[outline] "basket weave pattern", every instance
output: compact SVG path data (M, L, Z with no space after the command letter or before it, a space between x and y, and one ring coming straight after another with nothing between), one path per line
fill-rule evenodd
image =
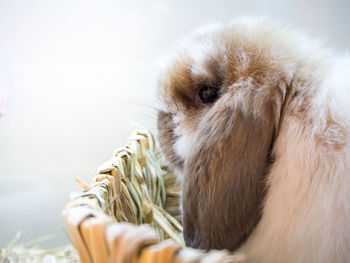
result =
M146 129L133 133L126 146L116 150L111 159L98 168L97 174L89 185L85 185L81 180L77 179L84 190L77 194L73 194L63 213L63 217L75 246L83 263L124 262L213 262L243 262L245 258L241 255L234 255L224 251L217 251L205 252L185 247L182 235L183 230L179 208L180 192L180 186L175 176L166 165L160 153L154 137Z

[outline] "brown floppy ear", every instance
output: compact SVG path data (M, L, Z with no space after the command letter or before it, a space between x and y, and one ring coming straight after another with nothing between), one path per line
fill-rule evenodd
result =
M262 212L262 207L266 189L265 180L271 161L271 155L272 145L279 128L279 122L282 106L287 93L285 87L280 87L283 91L275 89L274 93L278 97L277 101L266 102L265 106L267 110L261 117L257 116L252 112L242 112L238 106L219 112L214 109L204 122L213 123L209 120L216 120L214 125L208 126L199 131L197 135L197 145L193 150L191 157L185 161L183 184L183 217L185 242L188 246L205 249L235 249L241 245L259 222Z

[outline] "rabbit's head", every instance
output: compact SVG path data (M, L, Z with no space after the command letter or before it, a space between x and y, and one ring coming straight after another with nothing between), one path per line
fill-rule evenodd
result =
M255 227L261 217L262 205L266 191L265 178L273 158L272 148L281 122L281 116L297 65L293 50L293 43L289 41L288 34L273 23L263 20L241 19L229 25L220 26L205 32L198 33L183 43L160 77L158 92L161 107L158 116L159 139L163 152L173 167L182 174L182 198L184 233L186 244L192 247L207 249L235 249L242 243Z

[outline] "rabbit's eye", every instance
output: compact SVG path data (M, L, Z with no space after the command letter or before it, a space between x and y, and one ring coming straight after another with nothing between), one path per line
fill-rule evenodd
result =
M217 98L219 94L219 92L218 88L210 86L204 85L206 86L202 86L199 91L199 95L201 102L206 103L210 103L214 102Z

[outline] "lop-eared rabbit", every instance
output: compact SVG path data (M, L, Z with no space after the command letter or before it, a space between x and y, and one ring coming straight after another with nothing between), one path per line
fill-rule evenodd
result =
M230 24L218 26L196 34L182 42L160 76L158 92L160 107L158 115L159 140L163 151L172 166L179 174L182 185L182 205L185 242L188 246L203 249L228 249L245 253L248 262L271 263L327 263L350 262L350 150L349 146L350 106L350 59L345 56L338 56L323 48L318 42L267 19L240 18Z

